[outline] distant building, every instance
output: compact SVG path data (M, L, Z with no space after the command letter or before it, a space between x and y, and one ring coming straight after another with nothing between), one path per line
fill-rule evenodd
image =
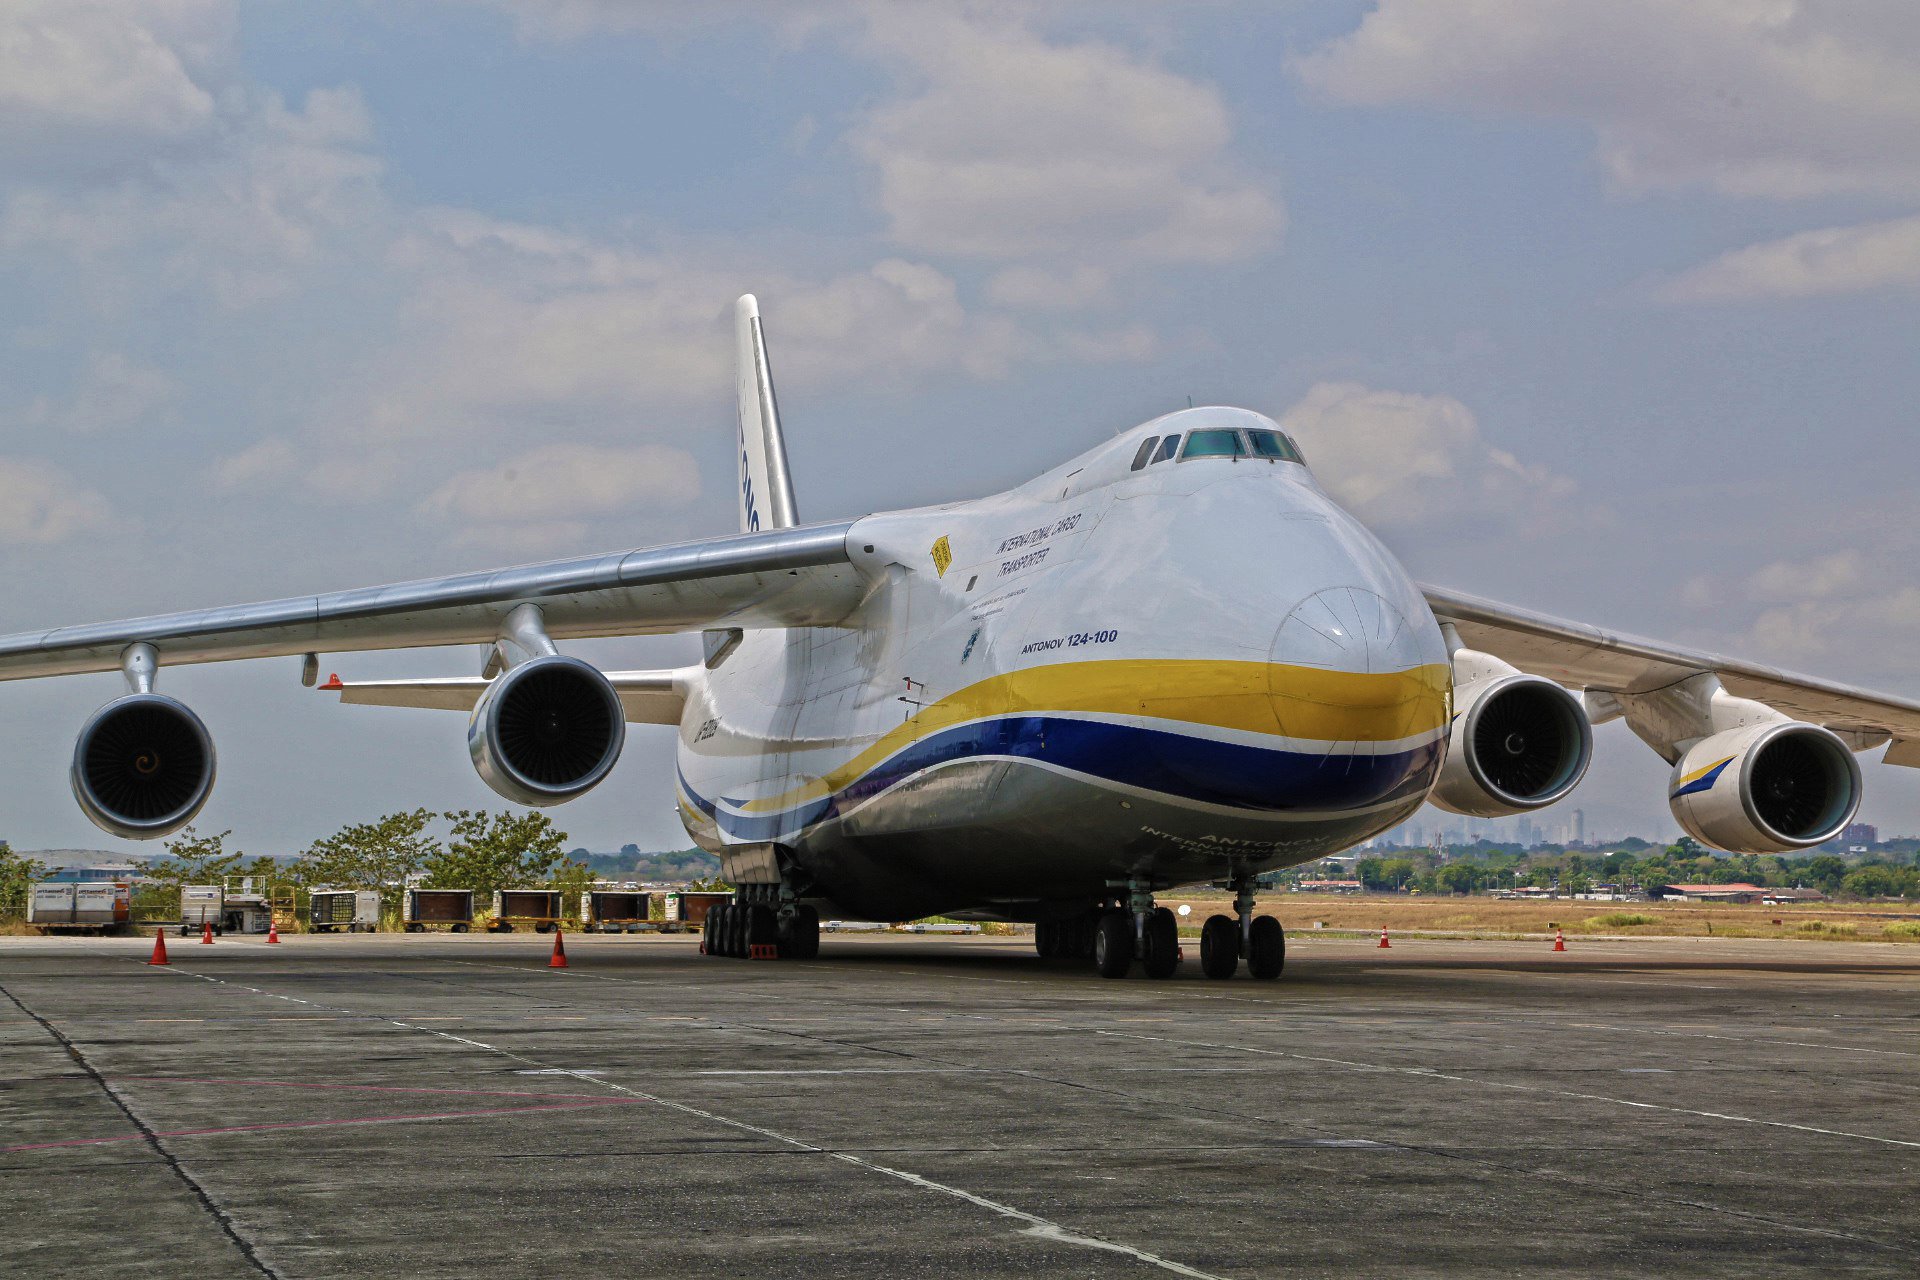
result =
M1767 890L1761 900L1765 905L1788 905L1801 902L1816 902L1828 900L1826 895L1818 889L1808 888L1778 888Z
M1879 842L1879 835L1877 825L1861 822L1856 822L1848 825L1842 834L1842 840L1848 844L1872 845Z
M142 865L116 861L106 862L49 866L44 876L47 882L113 883L139 883L144 879L145 869Z
M1309 892L1358 893L1362 891L1362 882L1356 879L1316 879L1298 881L1294 891Z
M1687 901L1731 903L1758 903L1768 891L1759 886L1743 883L1724 884L1680 884L1651 886L1648 892L1653 899L1676 899Z

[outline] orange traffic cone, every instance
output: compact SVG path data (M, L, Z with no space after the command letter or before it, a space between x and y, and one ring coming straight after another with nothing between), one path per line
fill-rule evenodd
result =
M209 945L213 944L214 940L210 921L203 919L203 931L201 943Z
M156 928L155 944L148 965L163 966L170 964L164 939L164 929Z
M564 949L562 931L556 927L554 948L549 963L549 968L568 968L569 964Z
M1556 952L1563 952L1567 949L1565 943L1563 930L1557 929L1553 949Z
M1387 928L1383 926L1381 932L1381 936L1377 949L1385 949L1390 947Z
M269 932L265 941L269 944L278 944L280 940L277 930L277 920L270 918L270 925Z

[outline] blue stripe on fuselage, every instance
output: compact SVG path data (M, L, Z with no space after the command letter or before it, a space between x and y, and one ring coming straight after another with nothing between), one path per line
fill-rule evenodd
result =
M681 773L680 784L688 800L738 840L776 839L846 812L922 771L967 759L1028 759L1140 790L1258 813L1321 812L1358 809L1424 791L1445 752L1444 740L1388 755L1325 755L1255 747L1130 724L1034 715L1002 717L955 727L916 742L835 793L773 814L744 814L734 811L746 802L702 797Z

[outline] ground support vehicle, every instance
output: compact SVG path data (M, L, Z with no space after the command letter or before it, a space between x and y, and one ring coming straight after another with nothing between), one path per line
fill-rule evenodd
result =
M313 890L309 896L308 927L314 933L342 931L353 933L378 931L382 900L377 890Z
M582 931L590 932L635 932L650 925L651 894L632 890L594 889L581 894L580 917Z
M131 884L122 882L44 882L31 885L29 890L27 922L44 935L59 932L105 932L123 930L131 923Z
M209 927L216 936L224 932L225 924L223 916L225 893L221 885L182 885L179 933L183 937L199 934Z
M415 889L406 890L403 909L403 928L410 933L424 932L431 926L445 926L453 933L468 933L473 921L473 892L465 889Z
M488 932L512 932L517 925L528 925L539 934L560 927L563 909L562 893L557 890L496 890L493 901L493 918L487 925Z

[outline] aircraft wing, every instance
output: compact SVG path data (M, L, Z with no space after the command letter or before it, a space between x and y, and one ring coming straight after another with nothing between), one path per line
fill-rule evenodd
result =
M1729 693L1767 704L1787 715L1851 734L1868 746L1892 737L1885 762L1920 768L1920 702L1723 656L1602 629L1431 586L1421 588L1439 621L1452 623L1468 646L1495 655L1523 671L1552 678L1570 687L1634 695L1655 691L1704 672L1716 675Z
M442 677L343 682L336 674L318 690L339 693L342 704L471 711L492 680L485 677ZM608 671L603 674L619 696L629 723L678 724L684 705L688 680L698 668L683 670Z
M665 633L705 628L827 625L842 619L858 605L867 585L852 563L847 540L850 521L785 529L376 587L0 637L0 680L119 670L127 647L143 642L155 648L160 666L311 653L493 643L509 613L523 603L540 606L548 634L557 639Z

